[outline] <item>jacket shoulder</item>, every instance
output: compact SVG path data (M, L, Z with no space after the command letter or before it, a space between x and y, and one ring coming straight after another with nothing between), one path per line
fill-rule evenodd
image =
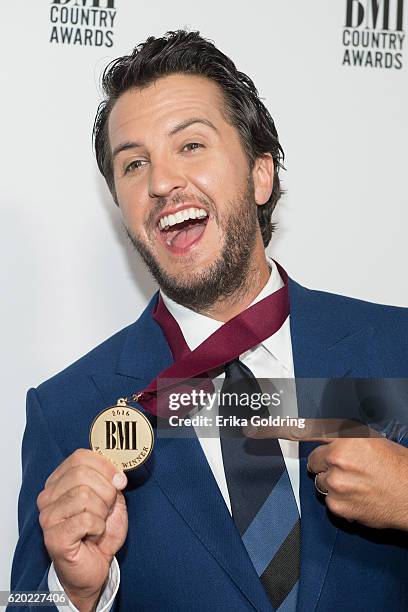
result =
M351 316L356 317L361 320L370 323L375 327L387 325L398 326L402 330L408 331L408 308L384 304L377 303L351 297L320 291L314 291L317 295L318 299L326 301L328 307L331 308L335 307L337 311L341 309L346 317Z
M316 333L332 338L340 339L344 333L351 334L365 328L372 328L378 337L381 345L389 348L394 354L408 354L408 308L371 302L351 297L314 289L307 288L290 279L289 287L291 299L291 313L306 325L311 322Z
M332 313L337 316L342 314L347 318L351 313L355 317L360 318L366 321L379 322L389 319L406 325L408 322L408 308L372 302L352 297L320 290L312 289L303 286L292 280L290 282L290 291L302 304L303 309L308 302L310 308L316 308L323 309Z
M137 323L136 321L117 332L92 349L59 372L40 384L37 389L40 391L55 386L62 382L63 380L80 376L92 374L95 371L111 370L115 365L117 359L129 333Z

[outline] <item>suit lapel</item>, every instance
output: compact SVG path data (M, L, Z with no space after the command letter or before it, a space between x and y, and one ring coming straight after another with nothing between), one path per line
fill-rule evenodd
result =
M130 326L129 331L119 358L116 369L116 373L120 375L134 378L141 381L141 388L148 385L159 373L173 363L173 358L171 352L164 335L160 327L152 317L153 311L157 303L158 297L158 293L156 293L137 322Z
M382 361L374 327L361 316L363 310L354 305L357 301L350 301L349 307L345 308L346 298L307 289L290 279L289 284L292 344L296 377L307 378L340 378L345 376L362 377L378 376L378 373L384 365Z
M303 288L293 281L289 281L290 298L291 334L298 399L299 414L303 416L314 416L327 386L327 379L332 378L376 376L381 369L381 359L374 328L363 321L352 318L349 313L344 313L339 299ZM313 477L308 474L306 467L308 455L318 445L311 443L301 443L299 449L301 517L301 573L299 589L298 612L310 612L316 608L334 550L338 529L333 522L323 500L318 497L315 490ZM311 385L309 379L314 379Z

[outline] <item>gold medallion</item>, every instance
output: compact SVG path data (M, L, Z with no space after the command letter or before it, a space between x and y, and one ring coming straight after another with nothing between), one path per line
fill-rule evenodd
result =
M154 436L152 427L149 421L143 413L127 404L124 399L119 399L116 405L103 410L93 421L90 431L90 448L111 461L120 469L124 471L135 469L144 463L151 454L154 443Z

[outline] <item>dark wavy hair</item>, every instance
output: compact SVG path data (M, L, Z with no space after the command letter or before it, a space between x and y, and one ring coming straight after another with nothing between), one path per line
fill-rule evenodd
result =
M282 194L279 177L279 169L283 167L284 155L272 117L259 97L258 92L252 80L242 72L238 71L232 60L215 47L212 42L201 37L199 32L179 30L168 32L161 38L150 37L144 42L135 47L131 54L116 59L109 64L104 71L102 79L102 86L106 97L98 107L93 129L93 141L98 167L104 177L116 203L117 199L115 188L111 152L108 133L108 122L110 113L117 99L129 89L145 87L161 77L176 73L191 74L206 77L216 82L223 93L225 107L224 111L227 119L237 130L252 170L256 158L266 153L271 153L275 168L273 189L269 200L263 206L257 206L258 219L265 247L269 244L274 227L271 219L273 211Z

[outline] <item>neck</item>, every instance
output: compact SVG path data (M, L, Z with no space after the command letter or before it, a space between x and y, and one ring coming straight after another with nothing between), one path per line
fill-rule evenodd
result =
M226 322L239 314L247 308L255 299L260 292L265 287L270 275L270 269L263 250L262 256L258 258L254 259L240 288L232 295L218 301L209 308L198 312L221 322Z

